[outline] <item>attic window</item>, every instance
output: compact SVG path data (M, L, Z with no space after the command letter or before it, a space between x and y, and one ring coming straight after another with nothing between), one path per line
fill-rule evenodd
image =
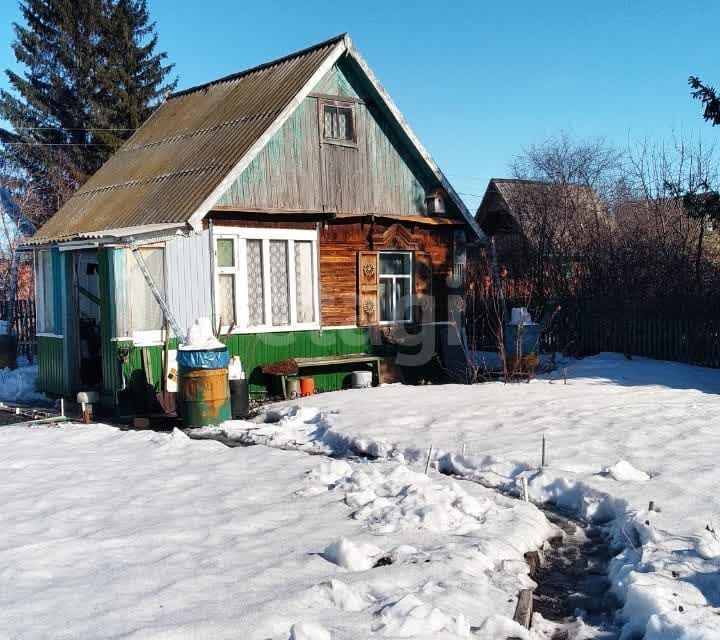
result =
M325 101L321 103L321 112L322 116L321 125L323 138L323 142L345 145L355 146L356 142L356 134L354 114L354 105L346 103L333 101L329 102Z

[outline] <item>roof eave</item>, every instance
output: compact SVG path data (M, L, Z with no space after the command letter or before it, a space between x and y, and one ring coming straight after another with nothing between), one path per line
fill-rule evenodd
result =
M138 242L151 242L166 238L188 229L186 223L159 223L148 225L110 229L88 232L80 232L62 237L33 237L18 246L18 250L28 251L48 246L55 246L68 247L72 245L86 244L90 243L98 246L108 244L126 243L131 238Z

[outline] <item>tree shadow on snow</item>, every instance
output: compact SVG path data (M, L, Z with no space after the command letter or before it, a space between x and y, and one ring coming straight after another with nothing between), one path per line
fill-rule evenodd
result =
M579 359L571 359L559 362L555 371L542 377L555 382L563 382L566 377L569 385L576 381L589 381L593 383L631 387L644 386L655 386L681 390L695 390L709 394L720 394L720 370L674 362L657 360L636 356L627 357L619 353L600 353L600 354Z

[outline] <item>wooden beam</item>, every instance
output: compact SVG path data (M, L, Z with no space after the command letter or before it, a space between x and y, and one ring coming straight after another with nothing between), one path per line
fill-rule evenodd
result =
M384 219L388 220L435 226L443 225L466 226L465 220L425 216L394 214L368 213L338 213L334 218L338 220L347 219L376 219L380 220Z
M224 213L228 213L276 215L300 215L315 216L319 219L325 219L337 216L335 211L327 211L323 212L316 209L282 208L256 208L244 206L232 205L215 205L210 212Z
M286 217L290 219L339 220L364 219L381 219L434 226L466 226L465 220L438 217L368 212L342 212L328 211L322 212L315 209L283 208L257 208L233 205L215 205L209 213L224 214L243 214L249 217L260 216Z
M513 618L513 620L527 629L529 629L532 617L533 607L533 589L527 588L520 591L516 608Z
M316 92L311 92L308 96L324 100L348 103L364 104L364 101L361 99L353 96L335 95Z

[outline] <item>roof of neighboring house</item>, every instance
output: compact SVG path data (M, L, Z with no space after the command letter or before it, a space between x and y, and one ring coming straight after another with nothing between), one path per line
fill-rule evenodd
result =
M491 178L475 217L476 221L484 233L491 235L498 233L511 233L518 232L517 213L532 207L547 206L553 199L568 196L588 210L600 206L599 199L593 189L587 185L553 183L531 180Z
M394 117L410 143L453 200L468 224L481 234L470 213L412 132L391 100L352 45L348 36L344 34L268 63L172 94L123 145L30 240L29 244L44 244L90 237L94 238L128 234L117 230L149 226L166 228L199 227L205 215L333 65L344 55L351 57L369 80L379 99Z

